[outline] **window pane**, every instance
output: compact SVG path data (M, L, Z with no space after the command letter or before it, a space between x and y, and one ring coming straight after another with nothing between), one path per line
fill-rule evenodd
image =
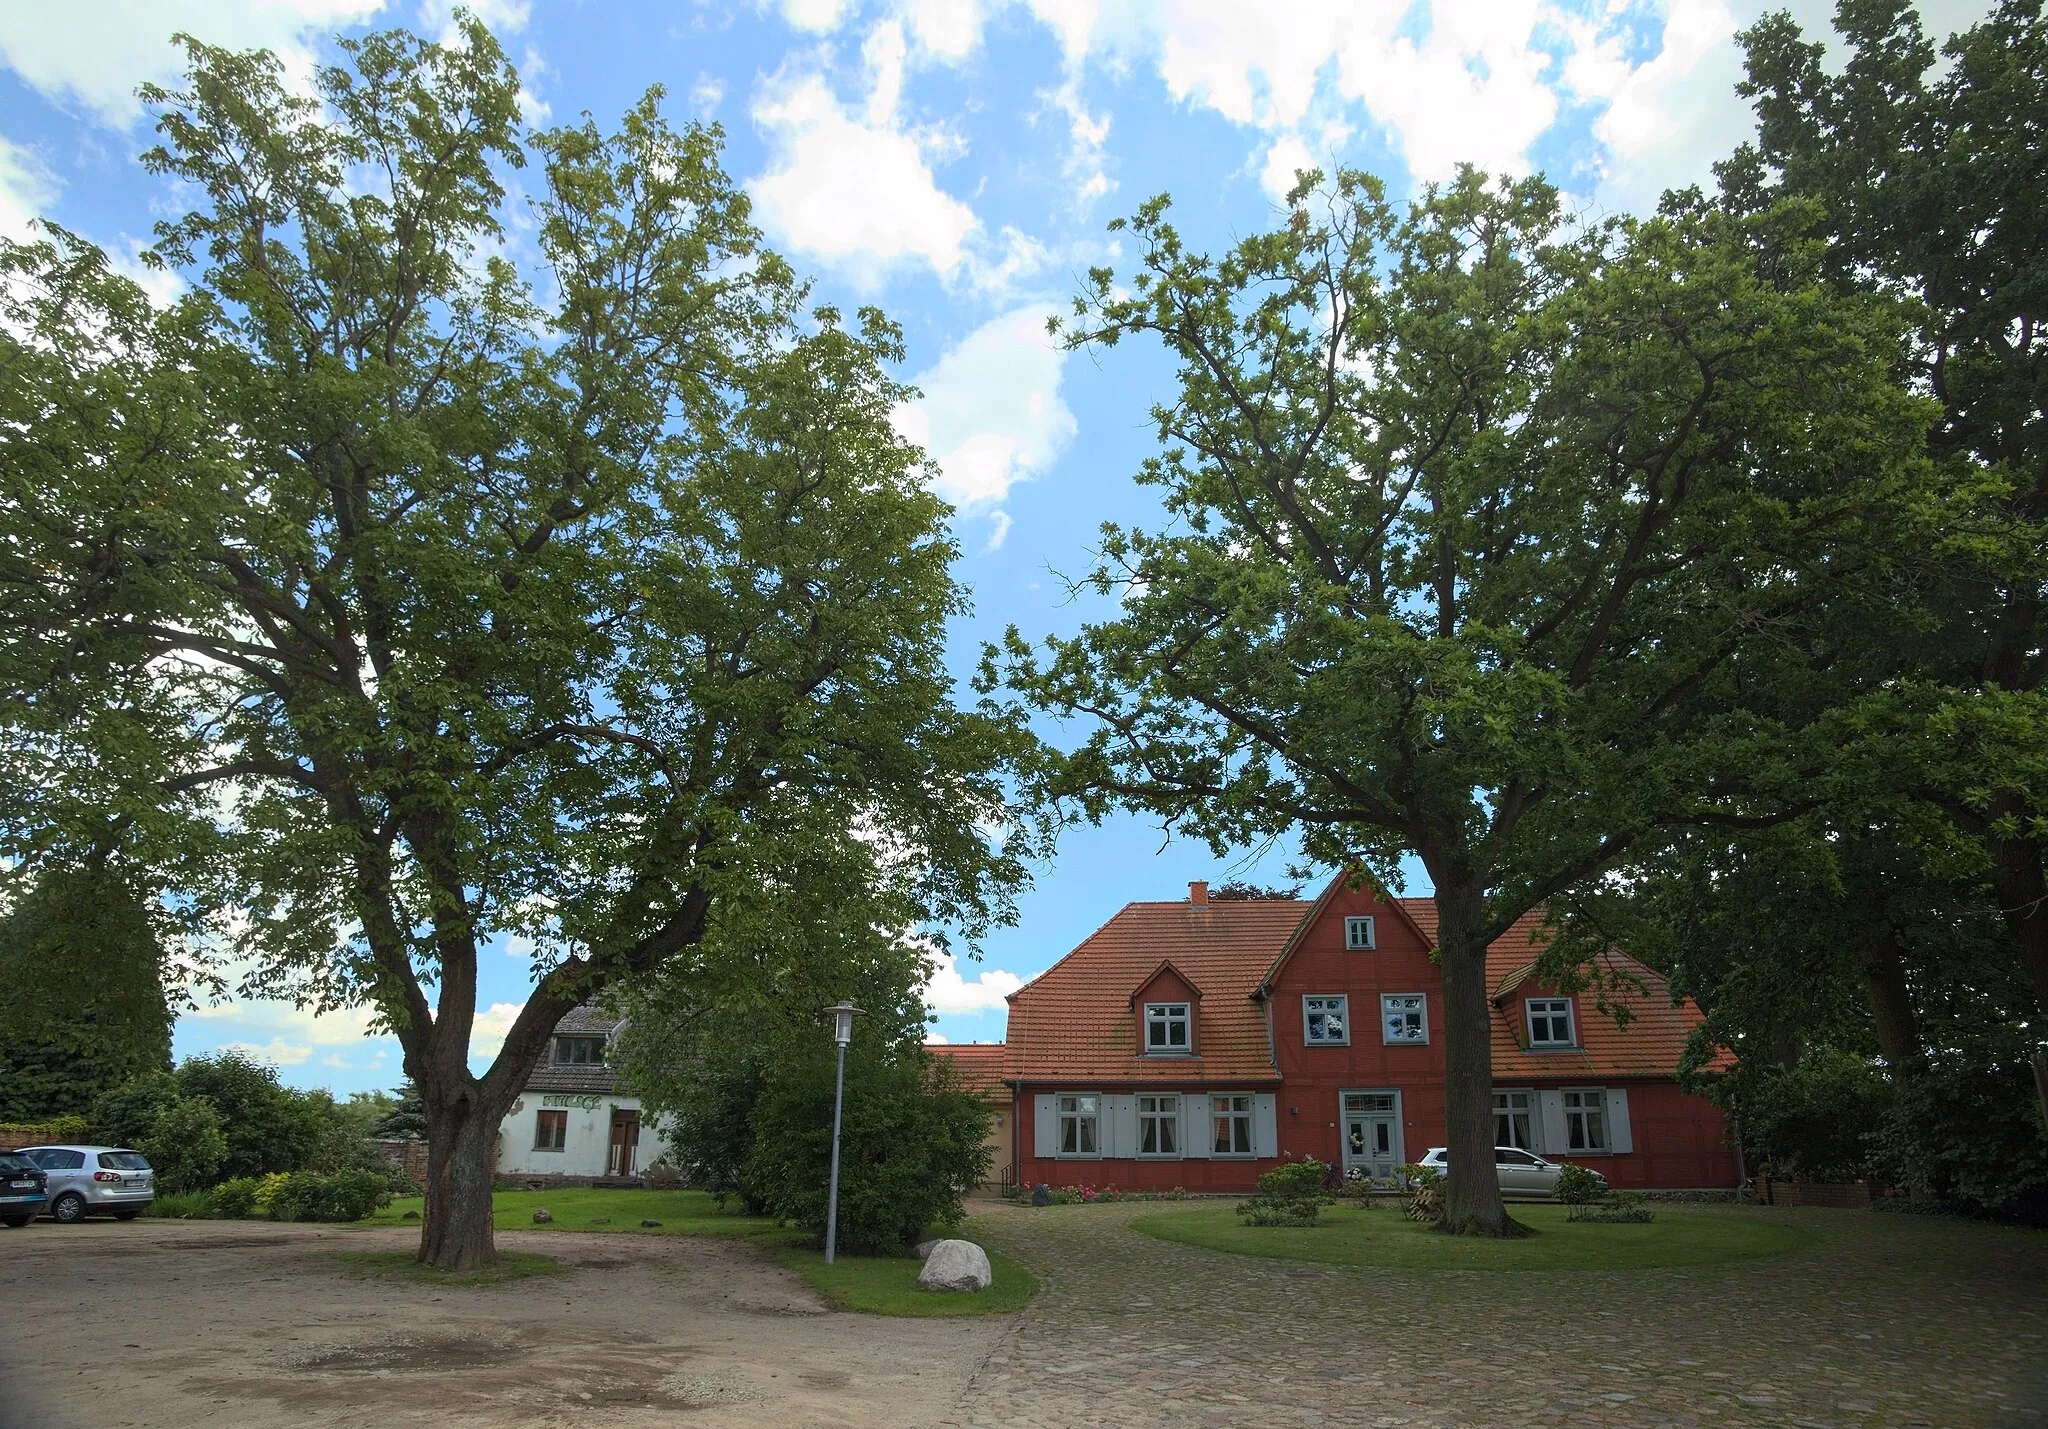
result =
M1171 1155L1177 1153L1177 1123L1173 1120L1161 1118L1156 1123L1160 1155Z
M1141 1154L1158 1154L1159 1148L1157 1142L1157 1119L1145 1119L1140 1122L1140 1142L1139 1149Z
M1169 1045L1175 1047L1185 1047L1187 1043L1187 1026L1185 1021L1173 1021L1166 1024Z
M1250 1128L1248 1119L1234 1116L1233 1123L1235 1140L1233 1149L1239 1154L1249 1154L1251 1150L1250 1137Z
M1072 1118L1063 1118L1060 1125L1060 1151L1064 1154L1075 1154L1078 1149L1078 1122Z
M1096 1121L1091 1117L1080 1119L1079 1124L1080 1131L1081 1154L1093 1154L1096 1150Z
M1231 1122L1229 1116L1217 1116L1214 1120L1215 1124L1214 1151L1218 1154L1230 1154L1230 1128Z

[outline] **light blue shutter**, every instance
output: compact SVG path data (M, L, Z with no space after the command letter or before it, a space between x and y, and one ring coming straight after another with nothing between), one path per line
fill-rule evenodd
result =
M1103 1097L1102 1138L1101 1154L1106 1157L1129 1158L1136 1154L1136 1095L1114 1095Z
M1254 1155L1261 1157L1273 1157L1278 1156L1276 1095L1272 1094L1256 1094L1254 1098L1253 1133Z
M1604 1091L1609 1144L1612 1151L1619 1154L1633 1153L1633 1145L1626 1091L1611 1088Z
M1058 1141L1058 1125L1055 1095L1041 1094L1034 1097L1034 1155L1041 1158L1048 1158L1057 1155Z
M1561 1091L1547 1090L1537 1092L1537 1101L1540 1114L1537 1131L1540 1138L1539 1153L1549 1157L1562 1156L1569 1148L1568 1135L1565 1122Z
M1213 1132L1209 1118L1209 1097L1207 1093L1184 1093L1182 1103L1184 1157L1192 1158L1207 1158L1211 1156Z

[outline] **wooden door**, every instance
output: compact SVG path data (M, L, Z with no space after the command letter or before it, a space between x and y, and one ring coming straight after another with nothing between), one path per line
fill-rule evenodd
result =
M634 1175L640 1120L638 1110L613 1108L611 1120L607 1175L614 1177L629 1177Z

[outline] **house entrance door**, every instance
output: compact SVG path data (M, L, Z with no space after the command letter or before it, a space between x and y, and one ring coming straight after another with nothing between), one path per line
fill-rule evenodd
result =
M612 1112L606 1175L614 1177L629 1177L634 1175L640 1119L638 1111L614 1108Z
M1404 1161L1398 1091L1344 1092L1341 1097L1344 1168L1348 1177L1355 1167L1363 1174L1379 1180L1391 1179Z

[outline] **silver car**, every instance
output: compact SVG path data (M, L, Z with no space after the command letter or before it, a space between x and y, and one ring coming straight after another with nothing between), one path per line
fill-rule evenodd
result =
M1503 1197L1546 1198L1553 1195L1562 1166L1520 1148L1495 1147L1496 1176ZM1430 1149L1418 1164L1441 1172L1447 1171L1446 1148L1438 1147ZM1607 1188L1606 1178L1598 1172L1591 1172L1599 1190L1604 1192Z
M143 1154L130 1148L81 1145L23 1147L19 1153L41 1167L47 1175L47 1215L62 1224L75 1223L89 1215L108 1214L123 1221L137 1217L154 1199L153 1171Z

